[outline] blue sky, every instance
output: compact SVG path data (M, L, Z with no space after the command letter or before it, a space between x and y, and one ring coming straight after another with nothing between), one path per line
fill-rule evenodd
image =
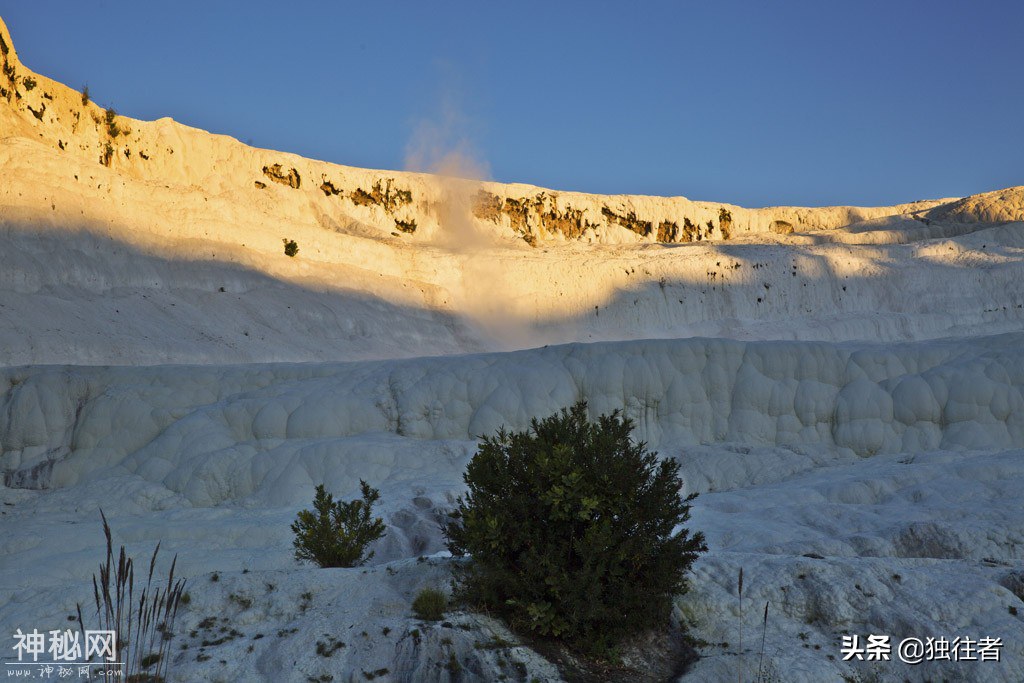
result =
M405 168L425 129L438 133L431 142L464 150L495 180L590 192L675 195L747 205L887 204L927 197L958 196L1024 183L1024 3L1014 1L686 2L613 3L489 2L153 2L102 0L75 2L0 0L0 10L25 64L76 89L87 83L94 100L135 118L166 117L255 144L349 165L391 169Z

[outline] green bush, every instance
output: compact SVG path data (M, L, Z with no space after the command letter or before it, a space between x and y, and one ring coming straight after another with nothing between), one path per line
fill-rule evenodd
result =
M112 107L108 107L105 111L104 116L107 132L110 138L115 138L122 132L116 121L117 117L116 110Z
M437 621L442 618L447 608L447 600L446 595L441 591L436 589L428 588L420 591L417 595L412 604L412 608L417 618L426 621Z
M616 411L590 423L585 401L545 419L532 421L529 431L510 433L504 430L483 440L463 476L469 490L444 529L452 555L470 555L472 559L457 570L457 589L460 597L503 616L513 628L560 639L586 654L607 656L622 638L669 620L673 596L686 591L684 575L705 547L702 533L691 534L680 526L689 519L690 498L680 497L679 463L661 459L630 439L633 423Z
M294 240L290 240L284 237L283 241L284 245L284 253L290 257L294 257L298 253L299 249L297 244Z
M340 501L335 502L323 485L317 485L314 500L314 512L309 510L300 511L291 528L295 535L294 544L296 560L314 562L321 567L351 567L359 565L372 558L374 552L364 555L368 545L382 537L386 530L382 519L372 517L372 506L379 498L379 492L360 479L362 498L348 502Z

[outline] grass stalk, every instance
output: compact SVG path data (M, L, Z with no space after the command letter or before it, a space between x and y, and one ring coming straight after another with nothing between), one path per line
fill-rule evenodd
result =
M766 602L764 612L762 631L762 642L759 661L757 677L757 681L761 681L763 660L765 644L766 630L769 607L770 602Z
M97 618L101 629L116 632L118 660L124 662L124 683L163 683L169 666L170 641L173 637L173 629L186 581L174 577L177 555L172 561L164 589L159 588L163 581L154 582L156 563L160 547L158 543L151 557L146 582L136 604L134 590L134 560L128 556L125 546L121 546L115 564L111 531L107 520L101 509L106 546L105 560L99 567L99 572L93 576L93 590ZM76 605L79 624L82 631L86 629L80 605Z
M738 583L739 611L740 611L739 634L738 638L739 644L739 660L738 683L742 683L743 679L743 661L744 657L743 646L743 627L744 623L743 600L743 592L744 580L743 569L741 566L739 570Z

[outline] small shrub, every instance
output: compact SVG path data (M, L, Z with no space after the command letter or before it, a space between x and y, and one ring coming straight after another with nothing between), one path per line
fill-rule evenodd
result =
M286 256L292 257L296 256L299 250L297 243L293 240L290 240L285 238L282 240L284 244L284 252Z
M337 640L332 637L328 636L326 641L317 641L316 646L316 652L319 656L327 658L332 657L335 652L340 649L346 647L345 643Z
M684 576L705 546L702 533L692 534L680 525L688 521L691 497L680 497L679 462L661 459L630 439L633 423L616 412L589 422L585 401L543 420L532 420L530 430L513 434L503 430L484 438L463 476L469 490L445 530L452 555L470 555L472 559L457 572L459 596L501 615L515 628L562 640L587 654L607 656L622 638L669 620L673 596L686 591Z
M22 82L24 86L26 91L31 91L37 86L37 82L34 78L30 77L23 77Z
M447 599L445 595L441 590L427 588L420 591L417 595L412 604L412 608L417 618L426 621L437 621L442 618L447 608Z
M90 94L88 85L85 85L82 90L81 97L83 106L88 105L90 101Z
M238 605L243 610L249 609L253 606L253 601L250 597L235 593L231 593L228 597L230 601Z
M108 107L105 111L104 118L108 134L111 138L115 138L122 132L116 122L117 116L116 110L112 107Z
M294 543L296 559L314 562L321 567L352 567L362 564L373 556L373 552L365 554L367 546L385 535L385 526L383 520L372 516L372 506L379 498L379 492L360 479L362 498L348 502L341 501L335 502L323 485L317 485L314 500L314 511L302 510L291 527L295 535Z

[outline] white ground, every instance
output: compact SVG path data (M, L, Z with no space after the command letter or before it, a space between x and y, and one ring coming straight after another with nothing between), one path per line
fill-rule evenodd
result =
M595 414L623 407L652 448L681 462L687 489L699 492L691 526L705 531L711 551L698 562L676 614L705 645L687 681L752 680L758 667L764 601L770 601L764 660L778 680L1024 680L1024 188L889 208L729 208L734 218L733 239L662 245L605 222L574 240L542 233L535 249L513 235L512 224L475 221L464 208L473 186L420 175L346 168L253 148L171 122L127 121L110 168L97 162L105 141L101 110L60 85L37 75L38 86L0 103L0 510L0 638L21 630L65 627L76 602L91 603L91 576L102 557L101 506L110 520L115 540L143 559L158 541L190 583L171 680L367 680L363 673L389 669L376 680L558 680L555 668L527 648L491 646L513 637L487 618L455 613L446 625L415 622L408 606L421 586L446 586L448 567L437 522L462 489L461 475L481 434L526 423L585 397ZM340 497L353 497L361 477L380 489L388 533L368 567L349 570L302 568L292 559L290 523L321 481ZM1002 637L1001 662L906 664L839 661L841 635ZM650 220L717 217L720 205L677 198L601 197L545 191L552 206L581 208L598 223L604 207ZM388 177L412 193L413 202L392 213L342 197ZM300 188L273 183L260 169L275 162L299 170ZM500 197L536 197L538 187L484 185ZM330 658L316 655L316 642L345 641ZM746 575L742 618L735 583L740 567ZM412 235L394 232L396 218L418 222ZM281 239L296 239L300 255L284 257ZM793 235L771 230L778 219L795 225ZM335 197L317 188L325 178L343 192ZM7 62L29 74L11 50Z

